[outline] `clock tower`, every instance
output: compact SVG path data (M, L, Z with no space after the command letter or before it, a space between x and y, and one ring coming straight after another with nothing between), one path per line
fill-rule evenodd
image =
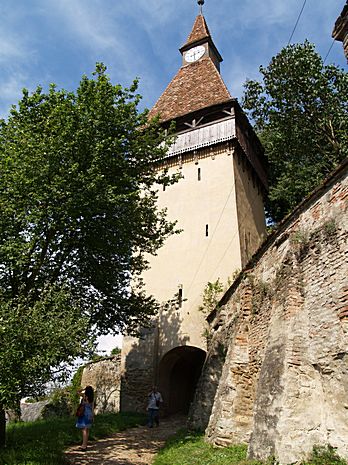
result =
M194 62L205 57L210 57L219 72L220 70L220 63L223 61L221 56L213 42L204 17L201 13L197 17L192 31L185 44L179 49L183 57L183 66Z
M141 339L125 337L122 352L123 376L121 390L121 409L125 411L143 411L147 394L153 384L157 384L164 398L164 409L167 413L188 412L206 355L209 328L206 321L207 314L202 311L203 293L207 284L219 280L226 290L235 272L242 269L262 242L265 232L263 197L267 187L263 149L253 130L236 99L232 97L220 74L221 56L213 41L202 11L195 20L192 30L183 46L179 50L182 56L181 66L150 112L149 117L159 116L162 125L166 128L175 123L176 137L165 158L159 161L158 169L181 174L179 182L158 192L159 207L167 209L169 220L176 221L181 233L170 237L154 257L149 258L150 268L143 276L149 294L153 294L161 304L161 309L151 328L143 330ZM205 1L199 0L201 6Z

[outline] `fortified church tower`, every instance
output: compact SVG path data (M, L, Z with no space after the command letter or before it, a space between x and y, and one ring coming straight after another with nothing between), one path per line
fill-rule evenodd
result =
M263 195L267 188L263 150L247 119L236 100L231 96L220 75L220 65L222 58L213 41L204 17L201 11L186 42L180 49L182 65L151 111L150 116L159 114L164 127L175 121L177 138L159 168L172 173L179 171L182 177L178 183L159 192L159 207L167 207L169 220L178 220L177 225L183 232L169 238L158 254L150 260L151 269L143 275L148 293L153 294L163 306L151 330L144 330L142 339L125 338L122 351L123 377L121 391L121 410L143 410L147 394L152 384L157 384L164 398L167 413L188 412L206 355L205 314L198 309L202 304L202 294L207 283L219 280L225 285L236 270L241 270L260 244L265 233Z

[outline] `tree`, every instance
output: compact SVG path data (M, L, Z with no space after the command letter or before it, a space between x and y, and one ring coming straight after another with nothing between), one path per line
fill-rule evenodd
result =
M223 284L221 283L219 277L216 281L212 282L208 282L204 289L202 301L203 301L203 305L199 307L199 310L208 315L216 308L222 295L224 288Z
M273 58L267 68L261 66L262 82L250 80L246 82L243 102L243 106L255 124L255 128L264 146L269 162L269 179L270 189L266 207L269 215L277 222L288 213L328 175L348 154L348 74L334 65L324 66L322 59L316 52L314 46L307 42L288 46Z
M98 64L92 78L83 77L76 93L58 90L52 84L47 94L40 87L31 95L25 90L17 107L13 106L7 121L0 120L0 408L14 406L23 395L34 395L51 376L54 369L62 370L64 363L91 350L94 336L121 331L135 332L139 324L146 325L158 308L154 297L145 295L141 274L148 265L146 254L154 254L176 227L166 220L166 212L156 206L158 183L170 184L176 180L156 172L155 161L163 157L167 149L165 138L156 121L147 122L147 112L140 113L137 108L140 98L136 80L128 90L111 84L103 64Z

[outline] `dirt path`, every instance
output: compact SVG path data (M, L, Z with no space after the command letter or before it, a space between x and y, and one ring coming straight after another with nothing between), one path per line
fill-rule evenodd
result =
M129 429L119 433L116 433L111 437L90 443L86 452L80 451L78 446L73 447L66 451L66 456L72 465L151 465L158 450L163 447L165 441L177 431L185 426L186 417L177 416L162 420L159 427L150 428L142 426Z

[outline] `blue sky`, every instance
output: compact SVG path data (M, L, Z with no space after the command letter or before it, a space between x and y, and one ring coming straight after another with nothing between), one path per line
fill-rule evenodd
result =
M195 0L0 0L0 67L0 116L5 117L11 104L16 103L21 95L21 89L25 87L32 91L39 83L46 89L52 81L65 90L75 90L83 74L91 75L97 61L102 61L107 65L112 81L127 87L137 75L140 79L140 92L143 96L142 107L151 108L181 65L181 56L178 49L186 40L199 9ZM272 57L288 42L304 0L205 0L204 13L214 41L223 57L222 76L232 95L240 99L243 92L243 84L247 78L258 78L259 64L267 65ZM307 0L304 10L291 42L301 42L307 39L316 44L318 52L325 57L332 43L331 33L336 19L344 6L345 0ZM326 63L334 63L346 69L346 64L341 43L335 42Z

